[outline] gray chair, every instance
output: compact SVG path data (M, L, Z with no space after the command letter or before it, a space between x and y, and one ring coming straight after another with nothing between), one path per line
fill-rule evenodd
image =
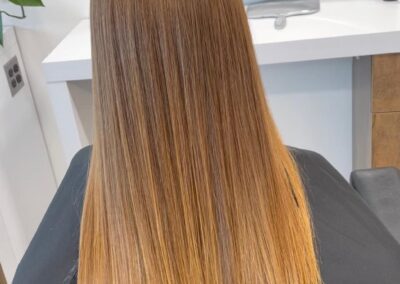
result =
M353 171L351 175L351 183L355 189L378 217L400 244L400 171L398 168L389 168L384 168L361 170Z

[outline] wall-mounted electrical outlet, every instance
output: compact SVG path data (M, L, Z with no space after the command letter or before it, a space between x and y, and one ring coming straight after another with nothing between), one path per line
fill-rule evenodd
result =
M24 83L20 67L16 56L15 56L9 60L4 66L4 68L8 82L9 86L12 96L15 96L20 89L24 86Z

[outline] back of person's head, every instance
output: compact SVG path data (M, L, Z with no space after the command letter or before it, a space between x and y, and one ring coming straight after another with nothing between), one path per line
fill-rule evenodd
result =
M307 202L296 166L288 151L282 143L267 107L243 3L238 0L91 0L91 19L93 70L94 121L95 133L81 227L78 282L86 283L320 283L320 278Z

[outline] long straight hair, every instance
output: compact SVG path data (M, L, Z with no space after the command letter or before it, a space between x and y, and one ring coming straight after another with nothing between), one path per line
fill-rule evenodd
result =
M320 279L308 206L296 165L280 138L267 106L242 0L91 0L91 30L93 69L94 122L95 132L81 226L78 282L85 283L319 283Z

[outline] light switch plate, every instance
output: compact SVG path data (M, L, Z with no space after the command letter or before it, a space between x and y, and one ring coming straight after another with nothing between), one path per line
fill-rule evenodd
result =
M7 79L11 93L12 96L15 96L18 92L24 85L24 81L22 75L21 69L16 56L13 56L4 66L4 70L6 74Z

